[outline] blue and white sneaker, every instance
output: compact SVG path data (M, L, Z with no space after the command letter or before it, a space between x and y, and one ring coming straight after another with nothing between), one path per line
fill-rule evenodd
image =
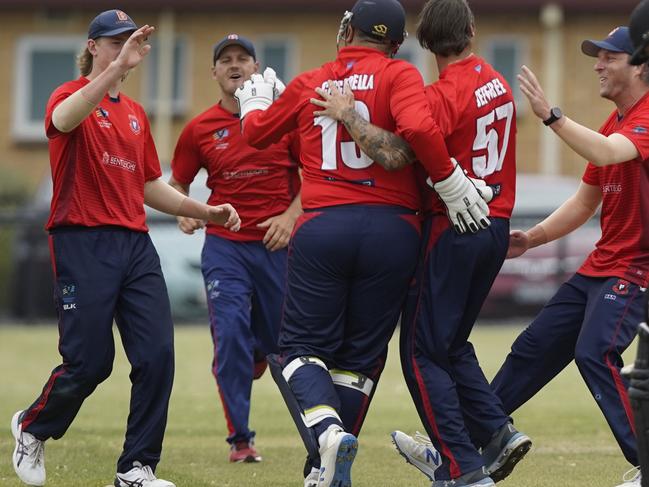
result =
M516 430L511 423L507 423L497 432L494 435L488 444L482 449L481 453L484 463L487 472L495 482L499 482L509 476L518 462L525 456L532 446L532 441L528 436Z
M354 435L347 433L338 426L334 426L329 429L319 450L321 463L317 487L351 487L351 468L358 449L358 440Z
M44 442L38 439L30 433L22 431L22 422L24 411L18 411L13 416L11 422L11 428L12 434L15 440L15 447L13 453L13 466L16 473L20 480L31 486L41 486L45 485L46 477L45 465Z
M437 480L433 482L431 487L495 487L495 483L491 477L489 477L484 468L480 468L454 479L448 480Z
M414 438L400 431L395 431L391 433L392 441L397 451L407 462L421 471L430 481L434 481L434 472L440 466L442 462L440 454L434 447L428 437L418 432L415 434Z
M317 487L320 476L320 471L317 467L312 467L311 472L305 477L304 482L304 487Z
M156 477L151 468L147 465L143 465L139 462L135 461L132 469L125 473L117 473L114 482L114 487L176 487L173 483Z
M635 467L625 473L623 477L623 483L618 485L617 487L641 487L642 483L642 477L641 472L639 467Z

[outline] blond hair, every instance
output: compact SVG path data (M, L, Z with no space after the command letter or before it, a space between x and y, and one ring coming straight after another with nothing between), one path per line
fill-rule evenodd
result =
M86 46L80 53L77 57L76 62L82 76L88 76L92 70L93 64L93 56Z

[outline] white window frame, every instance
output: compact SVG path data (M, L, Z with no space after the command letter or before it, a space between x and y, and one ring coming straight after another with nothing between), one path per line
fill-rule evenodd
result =
M518 67L528 63L529 51L529 43L527 37L516 35L492 35L484 38L481 44L481 55L486 61L497 69L493 64L495 48L501 45L507 45L514 46L515 55L514 66ZM527 110L527 104L516 79L508 80L512 89L518 117Z
M75 55L79 53L85 44L86 36L64 35L26 35L19 38L15 50L15 56L16 68L14 74L14 91L15 95L13 103L12 128L12 137L19 142L43 142L47 140L45 133L43 120L35 121L30 120L31 106L31 85L32 75L31 54L36 50L53 51L73 51Z
M190 110L191 90L191 80L187 73L191 72L192 60L192 55L191 42L187 35L175 35L173 41L175 50L175 44L180 42L181 48L178 63L173 63L173 69L180 71L178 97L172 100L171 111L173 117L182 117ZM157 77L157 65L152 62L145 62L141 80L141 84L144 103L147 113L151 118L155 118L157 111L157 100L153 98L153 94L150 92L149 83L152 77ZM156 45L149 54L149 56L154 55Z
M411 63L418 69L422 76L426 85L430 84L432 82L431 78L430 61L433 55L428 51L422 48L419 44L415 36L408 36L399 48L397 55L404 52L412 53L412 59Z
M287 72L282 80L286 84L295 77L298 72L299 46L299 41L293 36L288 36L284 34L266 34L262 36L258 36L255 41L255 46L258 63L259 61L261 71L267 66L263 57L264 48L266 44L281 42L286 45L286 66Z

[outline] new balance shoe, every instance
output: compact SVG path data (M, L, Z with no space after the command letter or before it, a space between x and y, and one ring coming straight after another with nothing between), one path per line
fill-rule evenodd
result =
M329 429L319 449L321 462L317 487L351 487L351 468L357 452L358 446L358 439L353 435L345 432L337 426L334 426Z
M451 480L437 480L433 482L431 487L494 487L495 483L492 478L488 476L484 468L478 469Z
M432 481L434 480L434 472L441 464L441 457L438 451L434 447L428 437L418 432L415 434L414 438L400 431L395 431L391 433L392 441L398 452L407 462L418 469Z
M20 480L29 485L34 486L44 486L46 479L44 448L44 442L38 439L30 433L22 431L22 420L24 411L18 411L13 416L11 422L11 429L15 442L15 448L13 454L13 466L16 473Z
M229 461L233 463L253 463L262 461L262 457L255 448L253 440L245 441L246 440L236 442L231 446L231 450L229 456Z
M307 476L304 481L304 487L317 487L320 475L319 476L320 471L317 467L312 467L311 471Z
M483 448L481 452L485 467L487 472L495 482L499 482L509 476L518 462L525 456L532 446L532 441L528 436L516 430L511 423L507 423L494 435L489 443Z
M165 480L156 478L151 468L145 464L144 466L139 462L133 462L133 468L125 473L117 473L115 478L114 485L116 487L176 487L173 483Z
M641 487L641 482L642 478L640 469L639 467L635 467L625 473L623 477L623 483L615 487Z

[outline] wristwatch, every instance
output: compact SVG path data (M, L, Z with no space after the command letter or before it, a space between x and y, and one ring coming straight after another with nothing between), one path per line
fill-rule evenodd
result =
M560 119L563 115L562 112L559 107L554 107L550 109L550 117L545 120L543 120L543 125L548 126Z

